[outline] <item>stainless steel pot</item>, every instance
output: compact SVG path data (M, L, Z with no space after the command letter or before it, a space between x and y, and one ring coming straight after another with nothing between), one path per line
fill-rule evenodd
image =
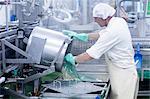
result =
M41 64L48 62L52 62L54 60L58 53L60 49L63 44L64 44L65 45L64 46L62 49L62 50L59 55L58 59L56 61L55 67L56 71L61 71L64 58L65 54L69 44L67 43L65 43L65 44L64 43L65 41L67 38L69 41L69 37L65 36L63 33L56 31L48 29L47 29L40 27L35 27L31 33L30 37L29 38L27 46L27 51L29 47L30 47L32 39L32 37L37 37L42 39L46 39L46 40L43 51L41 57ZM36 48L35 50L37 50Z

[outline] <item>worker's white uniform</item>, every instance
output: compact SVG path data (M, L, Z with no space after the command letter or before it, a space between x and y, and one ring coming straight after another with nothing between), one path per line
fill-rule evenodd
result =
M132 41L131 36L129 31L128 26L125 20L121 18L117 17L112 17L107 26L107 27L99 32L100 36L96 43L90 48L86 51L89 55L90 56L96 59L99 59L103 53L104 54L105 54L106 61L108 65L108 71L109 69L111 87L112 91L112 95L111 99L136 99L138 87L138 78L136 68L134 61L134 51L132 45Z

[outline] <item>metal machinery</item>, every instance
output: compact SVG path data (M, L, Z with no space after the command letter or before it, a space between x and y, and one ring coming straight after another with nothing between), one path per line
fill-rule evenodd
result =
M102 98L106 99L108 96L110 85L108 79L109 79L105 65L100 65L98 60L94 61L93 64L80 64L83 66L78 66L77 70L83 75L86 74L90 79L90 76L95 78L95 80L82 81L78 81L72 78L68 77L67 73L63 70L63 59L65 55L69 52L75 52L73 46L79 42L74 41L60 32L61 30L66 29L75 30L79 32L83 31L88 32L95 30L94 25L92 22L91 13L92 12L88 13L88 11L92 11L92 7L95 5L88 6L93 3L100 2L102 1L96 0L60 0L3 0L0 3L1 12L4 16L0 17L4 20L0 24L1 53L1 57L0 76L6 78L5 82L1 82L0 89L1 97L8 98L20 99L25 98L47 98L56 99L60 97L64 99L71 98L81 98L85 99L98 98ZM87 70L89 71L85 71L88 65L92 65L93 71ZM97 70L98 65L102 69ZM100 74L103 76L98 76ZM109 0L105 2L109 2ZM91 41L92 43L95 41Z
M6 77L5 82L1 83L0 88L0 94L7 98L28 98L36 98L55 99L60 98L65 99L69 98L82 99L97 99L101 98L103 99L107 99L110 90L109 77L106 64L105 64L103 56L100 60L93 60L84 64L80 64L77 68L79 74L88 76L90 78L94 78L94 81L90 79L83 81L79 81L75 80L69 76L64 70L63 65L63 58L69 51L75 55L81 53L91 46L96 41L90 41L86 44L82 42L78 41L74 41L61 33L62 30L65 29L73 30L79 32L84 32L88 33L100 29L93 21L92 16L92 8L99 2L103 2L108 3L117 8L117 15L119 16L119 11L120 7L124 7L124 8L128 14L129 19L128 21L133 38L133 46L140 42L142 54L145 58L146 66L144 64L141 69L142 73L141 80L145 80L144 72L149 70L149 40L149 31L144 28L146 25L149 26L148 20L145 16L145 6L142 6L148 2L144 0L129 0L125 1L115 0L0 0L0 14L3 12L4 18L1 14L0 19L4 19L0 24L0 44L1 48L0 55L1 56L0 75L2 77ZM148 91L143 90L138 94L143 95L149 95ZM141 6L140 10L135 9L140 5L136 2L140 2ZM129 5L124 2L130 2L133 1ZM129 10L125 8L131 6ZM131 8L133 5L134 9ZM143 24L138 24L142 22Z

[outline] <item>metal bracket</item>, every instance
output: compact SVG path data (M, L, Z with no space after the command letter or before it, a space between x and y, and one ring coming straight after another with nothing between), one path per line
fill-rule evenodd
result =
M67 44L71 43L71 39L65 39L65 40L62 45L57 54L53 61L52 60L51 67L52 65L53 67L56 62L60 54L63 49L63 48L67 42ZM56 71L61 71L61 67L59 67L55 66L55 72Z
M1 40L2 46L2 59L3 69L7 68L6 67L6 63L22 63L24 60L26 64L26 62L30 63L31 62L32 64L32 59L31 55L28 54L19 48L7 41L8 40L3 39ZM5 46L7 46L20 54L26 57L28 59L6 59L5 52Z
M42 73L38 73L29 77L28 77L24 79L24 83L28 83L29 82L40 78L53 72L51 69L47 69L49 70L46 70Z

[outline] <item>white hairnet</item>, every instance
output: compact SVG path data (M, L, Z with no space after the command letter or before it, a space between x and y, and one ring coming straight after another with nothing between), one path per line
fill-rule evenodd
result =
M109 18L107 17L109 16L113 16L115 14L116 10L112 7L109 5L105 3L100 3L96 5L93 9L93 17L99 17L103 19Z

